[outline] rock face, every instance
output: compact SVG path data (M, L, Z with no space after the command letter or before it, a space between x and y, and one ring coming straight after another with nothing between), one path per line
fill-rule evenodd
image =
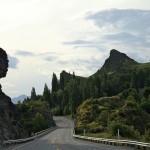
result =
M27 134L20 124L19 124L17 116L17 110L15 106L11 101L10 97L9 97L2 92L1 85L0 86L0 142L1 140L2 136L4 140L11 139L15 139L27 137ZM6 52L4 50L0 48L0 78L5 77L8 69L8 60Z
M8 69L8 60L6 52L1 48L0 49L0 78L5 77Z
M137 62L129 57L125 54L118 51L114 49L113 48L110 52L110 54L109 58L106 59L104 64L100 70L97 72L102 73L107 73L119 71L124 72L128 69L129 66L138 64Z

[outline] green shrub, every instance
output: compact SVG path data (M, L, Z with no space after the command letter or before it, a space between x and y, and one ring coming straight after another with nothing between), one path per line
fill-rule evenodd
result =
M144 136L143 134L143 138L142 136L144 142L150 142L150 130L146 130Z
M33 125L33 131L34 133L45 129L48 128L48 124L44 118L42 114L38 113L37 113L33 119L32 123Z
M139 139L140 137L140 135L138 131L134 130L134 127L132 126L124 125L123 123L115 121L112 121L109 125L108 130L109 128L109 131L112 135L117 136L118 132L118 128L120 132L120 136L130 138Z
M104 127L103 127L96 122L91 122L93 123L90 123L87 125L88 129L88 131L92 133L103 132L105 130Z
M140 106L143 110L150 114L150 102L143 102Z

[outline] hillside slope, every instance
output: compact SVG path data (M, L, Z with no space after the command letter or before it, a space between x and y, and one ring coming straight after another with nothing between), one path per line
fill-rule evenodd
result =
M110 51L110 55L108 59L104 62L104 64L101 69L100 69L95 73L89 77L87 78L81 77L74 74L67 73L66 71L62 71L60 74L60 80L58 80L55 74L56 81L55 79L55 83L53 81L52 87L52 98L51 100L53 104L55 114L72 114L72 115L76 114L76 110L81 103L88 98L98 98L106 96L113 96L118 94L122 92L126 89L133 88L135 89L137 93L140 92L139 95L141 95L145 87L149 87L150 85L150 63L139 63L129 57L125 54L113 49L113 50ZM57 85L57 90L53 91L55 85Z

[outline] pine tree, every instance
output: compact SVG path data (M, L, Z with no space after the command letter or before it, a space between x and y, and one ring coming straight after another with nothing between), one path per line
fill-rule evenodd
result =
M75 72L73 70L73 79L75 79Z
M52 82L52 93L57 91L59 87L58 81L57 77L55 73L53 73Z
M76 110L79 105L80 105L81 101L81 97L79 92L79 88L77 82L73 80L72 81L69 88L70 92L69 102L69 106L72 117L76 114Z
M52 106L51 99L51 95L50 90L47 85L45 82L45 84L43 93L43 97L44 101L47 101L50 105L51 106Z
M34 100L32 101L37 100L37 97L36 92L34 86L31 91L31 100Z
M57 94L58 93L54 92L52 94L52 106L57 106L58 105Z
M147 101L148 103L148 99L150 96L150 87L146 87L145 89L144 87L143 95Z
M60 75L60 88L63 89L64 87L65 82L64 78L64 74L62 72Z

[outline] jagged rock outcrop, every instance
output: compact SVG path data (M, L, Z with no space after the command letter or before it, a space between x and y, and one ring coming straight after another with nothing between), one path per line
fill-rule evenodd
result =
M18 113L16 108L14 104L11 101L10 97L9 97L2 92L2 89L0 84L0 132L0 140L3 136L4 140L9 139L15 139L27 137L27 133L26 132L19 123L18 121L17 114ZM0 49L0 78L5 77L7 73L8 69L8 60L6 52L1 48Z
M117 71L124 72L128 69L129 66L138 64L137 62L129 57L124 53L122 53L114 49L113 48L110 52L110 54L109 58L106 59L104 64L100 70L99 69L97 73L101 74L102 73L112 73Z
M8 69L8 60L6 52L1 48L0 49L0 78L5 77Z

